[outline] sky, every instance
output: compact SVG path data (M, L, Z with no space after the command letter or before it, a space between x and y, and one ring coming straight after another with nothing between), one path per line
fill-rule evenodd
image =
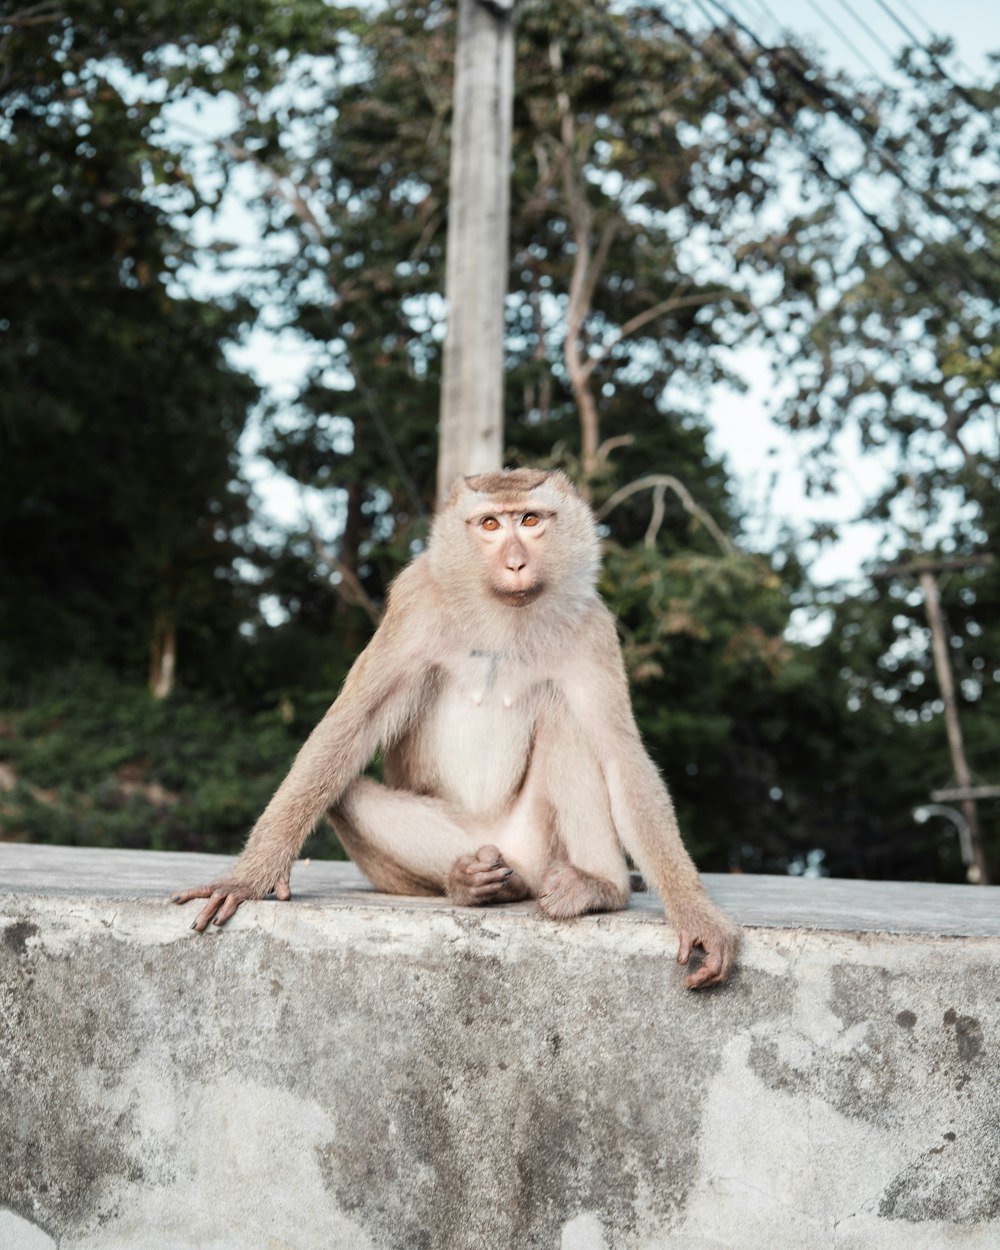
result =
M855 520L865 500L875 493L887 470L875 455L864 455L847 441L841 448L843 465L836 494L819 501L805 498L803 460L809 453L803 443L781 432L769 415L780 393L763 350L750 348L736 352L732 362L750 387L744 394L720 387L708 397L706 413L711 429L710 449L725 459L745 515L753 519L746 540L766 550L783 531L805 535L817 521L836 523L842 536L835 544L804 549L814 585L863 584L863 566L876 556L876 529ZM816 50L827 71L843 70L856 79L894 81L893 59L909 41L892 14L922 42L940 34L954 39L956 51L945 61L950 73L962 83L973 82L987 72L986 51L1000 48L1000 3L972 0L858 0L718 0L721 4L765 42L777 42L787 30ZM280 393L293 393L295 376L306 362L301 349L287 338L280 345L258 334L238 360ZM303 505L302 493L251 457L250 472L267 514L280 522L298 521ZM723 20L715 0L674 0L674 7L697 19L706 10ZM211 124L203 114L198 120L199 129Z

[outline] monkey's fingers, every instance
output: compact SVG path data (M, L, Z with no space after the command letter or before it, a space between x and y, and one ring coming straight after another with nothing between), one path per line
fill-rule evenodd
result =
M274 890L275 897L280 901L289 901L292 896L290 886L289 878L282 878L277 883Z
M470 885L473 889L492 884L501 884L513 874L513 868L504 865L495 869L491 865L476 863L475 862L464 869L470 879Z
M469 892L477 901L486 902L499 896L513 875L514 871L511 867L504 866L500 868L476 872L469 870L470 881Z
M225 898L220 909L215 917L214 922L215 926L221 926L236 912L238 908L245 899L245 896L237 893L230 893Z
M679 964L684 965L688 963L694 947L699 946L706 952L702 964L685 978L686 988L693 989L722 984L728 980L734 968L739 940L722 933L713 933L703 938L682 931L680 938L680 945L677 958Z
M190 927L198 933L205 931L224 901L226 896L217 892L212 894L206 906L201 910Z
M197 898L209 898L217 887L213 884L209 884L192 888L172 895L170 901L176 904L182 904Z
M722 957L718 955L709 955L697 970L685 977L685 986L689 989L696 989L712 985L721 984L727 979L724 971Z
M224 924L236 911L243 902L256 897L255 891L228 883L221 883L212 893L207 904L198 915L191 927L198 932L203 932L213 920L216 926Z

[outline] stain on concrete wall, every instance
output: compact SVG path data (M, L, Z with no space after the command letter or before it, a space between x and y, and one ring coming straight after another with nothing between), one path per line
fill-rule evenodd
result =
M217 1247L377 1250L556 1250L773 1250L777 1247L932 1250L1000 1246L1000 1201L997 943L753 931L734 983L717 993L686 994L679 979L668 929L604 916L556 926L521 910L486 914L380 908L247 907L228 930L194 938L159 904L23 900L0 923L0 1207L63 1250Z

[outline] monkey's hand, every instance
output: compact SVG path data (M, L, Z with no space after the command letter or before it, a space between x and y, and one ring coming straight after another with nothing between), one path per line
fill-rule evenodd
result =
M732 973L741 939L739 929L719 913L717 916L705 916L694 920L687 917L679 926L679 945L677 964L687 966L695 947L701 947L705 954L700 966L685 977L685 987L692 989L723 984Z
M194 899L208 898L208 902L198 915L191 927L198 932L203 932L211 922L220 927L234 914L242 903L249 900L259 900L269 893L233 880L232 879L193 888L173 895L171 901L180 905ZM279 901L287 901L292 897L288 877L278 880L272 892Z

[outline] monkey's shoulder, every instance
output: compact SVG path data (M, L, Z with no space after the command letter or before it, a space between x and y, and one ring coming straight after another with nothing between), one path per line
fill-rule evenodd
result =
M426 599L429 586L433 580L428 569L426 553L421 553L413 559L398 572L389 585L387 593L386 608L403 611L419 606L421 600Z
M422 635L432 634L439 626L444 614L439 589L429 571L424 553L414 559L399 572L389 585L379 632L385 635L399 636L414 644Z
M590 600L580 617L577 633L578 644L586 651L595 651L605 657L609 650L620 651L620 642L617 619L605 603L595 594Z

